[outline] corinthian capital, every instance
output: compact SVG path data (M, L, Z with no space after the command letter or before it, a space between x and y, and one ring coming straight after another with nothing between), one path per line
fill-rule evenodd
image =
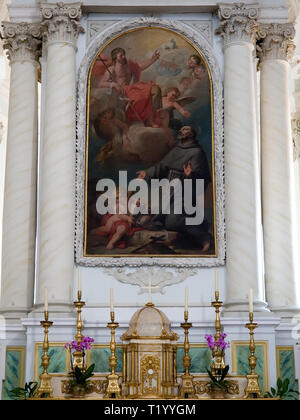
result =
M33 23L19 22L2 22L2 37L4 40L3 48L7 50L7 56L11 62L18 61L32 61L36 62L40 55L40 47L41 43L40 39L41 33L41 29L40 24Z
M218 15L220 20L220 26L217 31L224 39L224 46L227 47L232 44L241 42L254 43L257 26L256 20L258 16L258 3L251 4L237 3L219 3Z
M295 47L292 41L295 35L295 29L293 23L286 23L282 24L276 23L268 23L264 24L260 24L258 28L257 37L258 41L257 48L259 57L261 62L267 59L278 59L287 60L291 57Z
M58 43L62 42L71 44L75 47L77 38L80 32L85 32L80 24L81 14L81 3L70 3L66 4L62 2L56 3L41 3L41 16L43 21L42 23L44 39L48 45L51 43Z

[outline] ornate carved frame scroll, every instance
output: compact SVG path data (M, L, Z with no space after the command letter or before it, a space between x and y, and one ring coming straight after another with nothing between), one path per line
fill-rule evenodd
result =
M197 30L181 22L151 17L144 17L131 20L121 21L112 26L95 36L89 46L80 66L78 74L77 109L76 181L76 212L75 235L75 255L76 263L83 266L122 267L154 266L177 267L210 267L225 264L225 233L224 210L225 197L224 188L223 113L223 86L220 71L211 45ZM215 173L217 248L217 257L205 257L201 258L187 257L169 257L85 257L83 253L84 219L85 169L85 144L87 103L86 105L88 75L90 66L100 48L112 39L124 32L134 28L151 27L165 28L181 35L191 42L203 55L209 67L212 79L213 94L214 126Z

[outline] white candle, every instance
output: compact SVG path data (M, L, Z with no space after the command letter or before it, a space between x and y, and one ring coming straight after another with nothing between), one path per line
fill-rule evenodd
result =
M45 287L44 292L44 308L45 312L48 312L48 289L49 288Z
M249 307L249 312L252 313L253 313L253 290L254 289L250 288L248 293Z
M152 289L151 278L149 278L148 293L148 302L151 303L152 301Z
M81 270L79 266L78 269L78 291L81 291Z
M218 271L219 270L215 269L215 291L219 291L219 286L218 275Z
M185 291L185 311L188 311L188 289L186 286Z
M110 291L110 311L113 312L114 312L114 297L113 288L111 288Z

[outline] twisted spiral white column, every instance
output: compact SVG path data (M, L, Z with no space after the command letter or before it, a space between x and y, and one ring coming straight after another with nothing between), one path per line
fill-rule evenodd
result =
M299 250L297 246L297 233L295 191L295 179L293 171L293 148L291 130L291 122L289 88L289 65L288 61L289 52L293 47L291 40L295 34L291 24L266 24L261 26L261 34L262 38L260 59L261 77L261 126L262 160L263 219L265 252L265 270L267 299L272 311L277 312L282 316L290 317L295 312L299 312L300 306L299 265Z
M37 64L39 42L37 38L39 34L39 25L22 23L3 22L3 27L5 43L3 47L7 48L11 64L10 92L9 103L4 201L1 288L1 311L6 318L19 318L27 313L31 309L33 302L35 243L36 223L36 200L38 125Z
M76 128L75 124L76 76L75 53L76 41L80 28L78 21L81 15L79 3L70 5L50 4L41 4L41 8L45 29L45 46L47 50L47 69L46 80L44 130L42 140L40 208L38 276L36 305L38 309L43 302L44 288L48 287L50 311L63 314L70 312L73 295L74 255L74 240L75 152Z
M227 4L221 5L219 11L221 22L220 32L224 39L224 52L225 68L224 85L225 185L226 196L225 205L227 259L226 264L226 293L225 312L248 311L248 291L252 287L254 299L254 310L264 311L266 307L264 299L263 264L261 210L257 132L257 120L255 100L253 51L256 26L256 19L258 15L257 5L250 5L236 4L231 6Z

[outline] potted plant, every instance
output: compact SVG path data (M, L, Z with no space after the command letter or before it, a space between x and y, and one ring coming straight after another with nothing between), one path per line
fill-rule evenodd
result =
M20 387L18 387L14 388L9 391L9 396L14 400L26 400L30 398L34 397L37 390L38 383L36 382L28 382L30 383L25 383L24 388Z
M73 397L78 398L84 397L88 390L88 387L90 382L88 379L94 375L93 371L95 367L95 364L92 364L85 370L80 369L77 365L72 373L73 377L70 382L71 386L72 392Z
M222 399L226 398L226 395L228 391L230 384L229 380L225 380L225 378L229 370L229 365L226 365L224 369L222 370L222 374L220 375L215 376L208 368L207 371L210 378L210 383L208 384L209 392L211 395L213 399Z
M287 377L283 382L281 378L277 378L277 389L271 387L270 392L266 392L264 395L265 398L271 398L285 400L298 400L299 398L299 394L298 390L291 389L289 386L290 382L290 381Z
M88 367L84 364L85 350L92 348L90 344L94 342L94 339L90 337L83 337L80 343L75 340L70 343L66 343L64 347L67 351L68 349L70 353L71 370L70 375L72 378L70 382L71 390L73 397L83 397L87 392L90 381L88 380L94 373L95 364L93 364ZM78 365L78 360L82 361Z
M230 367L225 365L225 349L229 347L230 343L224 340L228 335L225 333L220 333L219 337L215 340L212 335L205 335L208 346L212 352L211 370L206 369L210 377L211 381L209 385L210 392L213 398L225 398L228 389L229 383L225 378Z

